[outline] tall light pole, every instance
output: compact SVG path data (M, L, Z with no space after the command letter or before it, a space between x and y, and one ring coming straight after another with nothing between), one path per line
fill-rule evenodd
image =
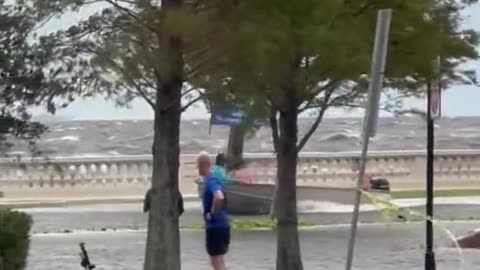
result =
M426 241L425 264L425 270L436 270L435 255L433 249L434 236L433 229L433 217L434 181L434 135L435 129L434 124L435 120L441 116L441 61L439 57L436 62L438 71L436 80L427 84L427 155L426 178L426 213L427 217L426 224Z

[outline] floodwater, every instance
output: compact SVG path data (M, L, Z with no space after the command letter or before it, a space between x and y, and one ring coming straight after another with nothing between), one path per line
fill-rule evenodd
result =
M140 205L130 204L128 205L107 205L27 210L32 214L35 221L28 270L73 269L81 269L78 242L86 242L92 261L101 270L142 270L146 233L146 216L140 212ZM354 264L355 270L390 270L423 269L424 223L405 223L385 224L373 223L381 217L380 213L368 212L361 215L361 220L365 223L359 227ZM302 218L318 224L315 228L301 231L300 236L303 259L305 269L343 269L344 265L349 229L346 224L350 218L349 213L315 213L302 215ZM229 270L247 270L274 269L276 252L276 236L274 231L233 231L232 236L232 246L227 258ZM437 227L436 232L437 270L478 269L480 262L480 251L464 250L461 256L459 251L451 246L451 240L443 230ZM182 270L210 270L204 248L204 234L199 231L182 230ZM436 207L437 216L447 219L477 219L478 205L446 205ZM473 221L449 221L444 224L454 235L462 235L476 228L479 224ZM200 224L199 210L195 207L190 207L182 220L183 224Z

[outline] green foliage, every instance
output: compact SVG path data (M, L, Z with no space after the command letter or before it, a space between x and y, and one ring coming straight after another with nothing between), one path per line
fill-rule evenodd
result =
M26 265L28 252L30 243L29 233L32 223L31 217L24 213L8 210L0 210L0 269L5 270L20 270L24 269Z
M184 4L185 9L166 10L147 1L104 1L96 13L72 27L37 39L36 46L43 62L49 62L49 80L57 89L50 96L60 96L66 104L77 97L104 94L123 105L138 97L144 98L152 106L157 82L171 71L168 55L161 51L164 33L173 33L181 36L185 64L176 63L184 69L184 78L191 86L184 89L184 100L188 106L200 99L204 99L209 107L219 103L243 105L255 117L266 119L269 113L268 107L280 107L278 91L288 86L298 93L299 112L313 108L344 107L359 106L365 96L366 78L369 69L377 8L393 8L393 17L387 71L387 86L408 95L421 95L426 81L435 75L434 58L441 54L445 86L454 83L476 83L475 71L459 69L462 63L478 57L474 47L478 44L477 34L470 29L460 30L461 10L473 1L435 1L431 0L395 1L378 0L372 1L255 1L191 1ZM63 1L31 1L32 14L50 15L59 14L90 5L91 1L73 0ZM36 100L53 100L44 94ZM53 111L56 104L48 104Z
M231 229L236 230L250 230L263 229L272 230L277 228L277 224L276 220L266 219L233 219L230 224L231 225ZM298 220L298 227L305 227L314 226L311 222L303 220ZM203 229L205 228L203 224L196 224L194 225L188 226L185 228L192 229Z
M95 10L92 14L75 25L44 36L39 39L39 45L45 53L49 54L53 66L49 72L64 78L65 86L70 89L64 93L69 95L65 100L69 102L79 97L102 96L114 101L120 106L127 106L133 99L140 98L145 100L153 109L157 98L156 93L159 85L174 74L183 73L183 63L177 60L182 57L175 57L175 52L166 52L170 45L167 37L172 34L166 27L165 19L167 11L149 1L94 1L72 0L63 1L53 0L46 3L36 5L37 9L46 12L53 12L58 15L64 14L68 11L74 11L95 5ZM184 110L200 99L197 90L185 85L182 96L185 105L179 110ZM181 82L185 78L178 78ZM50 83L57 83L56 79ZM188 46L184 49L188 52Z
M35 122L31 122L27 107L31 105L40 105L49 99L42 98L48 95L57 88L45 89L45 75L42 70L47 62L37 53L35 45L28 42L29 37L38 25L49 16L44 13L39 13L23 1L16 0L0 3L0 97L2 101L0 105L0 151L5 152L13 146L12 140L7 140L12 136L28 142L31 150L35 150L35 141L41 133L45 131L45 126Z
M16 0L14 4L6 4L2 3L0 6L0 20L2 27L0 27L0 74L1 78L0 85L1 96L4 101L3 108L13 110L14 102L21 100L25 100L29 103L33 103L33 99L35 94L34 90L38 88L41 84L44 76L39 67L40 65L36 61L32 46L27 43L27 37L33 30L36 24L37 16L32 10L19 4ZM25 113L25 110L21 110L20 113Z
M359 106L366 93L366 74L369 70L375 27L376 11L381 8L392 8L393 12L386 76L386 88L394 89L404 95L423 95L425 83L436 75L435 58L442 55L443 86L455 83L477 83L474 70L462 70L461 65L467 61L479 57L475 48L478 43L478 34L470 29L460 29L461 16L460 11L470 3L454 1L395 0L359 1L314 1L310 0L292 1L248 1L212 1L199 12L197 7L187 10L179 20L190 20L190 23L179 23L181 32L187 37L195 39L198 47L205 48L218 69L198 69L191 83L210 90L233 95L240 101L242 96L247 103L258 98L266 106L281 107L282 103L280 92L287 87L299 97L298 104L299 111L310 108L344 107ZM198 34L202 29L185 25L205 25L203 34ZM193 59L187 66L198 66L197 59Z

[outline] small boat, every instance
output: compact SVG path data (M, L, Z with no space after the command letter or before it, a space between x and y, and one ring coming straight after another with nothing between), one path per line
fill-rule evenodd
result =
M469 234L457 238L456 241L457 242L459 247L465 249L480 249L480 229L477 229Z
M269 214L274 193L275 187L273 184L242 183L234 180L230 180L221 183L227 200L227 207L230 214L237 215L265 215ZM355 188L328 187L308 186L297 186L297 201L324 201L341 204L353 205L355 196ZM390 200L390 188L387 179L378 179L376 180L371 180L372 185L370 191L372 194L382 200ZM200 199L204 191L204 183L200 180L196 181ZM362 203L371 203L370 199L366 196L362 196Z

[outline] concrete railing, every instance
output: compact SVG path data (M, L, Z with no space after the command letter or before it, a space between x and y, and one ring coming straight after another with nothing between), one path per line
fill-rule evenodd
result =
M14 159L0 159L0 189L6 198L60 198L115 197L142 196L150 185L152 162L150 155L140 156L106 157L102 158L68 158L15 160ZM356 178L359 152L340 152L338 153L301 153L298 162L297 185L305 185L343 187L353 187ZM392 188L424 188L426 157L425 151L383 151L370 153L366 172L374 176L386 178L391 182ZM440 150L435 153L435 177L437 187L457 187L480 186L480 150ZM246 154L245 157L258 182L273 184L276 172L276 162L274 154ZM195 155L182 155L180 163L180 188L183 194L195 194L194 180L198 178L195 166Z

